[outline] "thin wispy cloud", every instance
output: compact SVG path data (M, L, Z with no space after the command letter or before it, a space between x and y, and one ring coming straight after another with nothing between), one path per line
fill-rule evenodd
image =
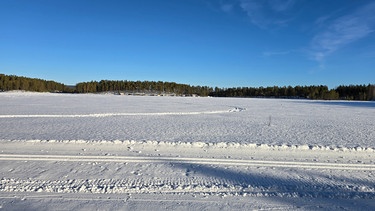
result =
M249 17L252 23L262 28L264 26L269 24L269 21L266 19L264 14L263 13L263 5L262 5L258 2L253 1L241 0L240 5L240 6L246 13Z
M358 9L352 13L337 18L332 20L327 20L327 17L322 17L316 20L316 24L321 25L322 21L326 23L326 27L320 32L314 36L311 42L311 57L315 60L323 65L324 61L328 56L342 48L350 44L366 37L373 33L375 30L375 3L371 3Z
M291 8L292 8L295 3L295 0L270 0L272 1L268 1L269 6L275 11L280 12L286 11L287 10Z
M287 14L289 10L291 10L295 4L297 0L227 0L225 1L223 0L219 2L219 9L223 12L227 13L231 13L235 11L239 11L245 14L249 19L251 23L260 28L265 29L277 27L286 26L292 20L291 16Z
M228 13L232 12L234 5L232 4L227 3L223 3L220 5L220 9L224 12Z
M249 17L251 22L255 25L261 28L265 29L271 27L278 27L287 25L287 23L292 19L286 15L285 12L291 9L295 3L295 0L238 0L239 6L242 10Z
M329 16L321 16L323 17L319 17L317 20L316 18L315 25L319 27L320 26L324 25L326 22L327 21L332 17Z

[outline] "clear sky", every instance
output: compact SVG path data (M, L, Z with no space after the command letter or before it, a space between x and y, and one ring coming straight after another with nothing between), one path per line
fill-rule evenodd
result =
M47 79L73 85L79 82L104 79L115 80L132 80L167 81L195 85L219 86L218 87L306 85L327 85L331 88L341 85L375 83L375 1L371 0L0 0L0 73Z

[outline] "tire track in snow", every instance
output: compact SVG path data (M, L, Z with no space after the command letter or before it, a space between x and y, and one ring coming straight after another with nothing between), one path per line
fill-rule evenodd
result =
M114 162L153 163L167 163L174 162L172 163L193 164L215 165L238 166L269 167L288 168L297 168L320 169L354 170L363 171L375 171L375 164L363 164L341 163L332 163L310 162L275 161L253 160L222 159L208 158L192 158L170 157L152 157L130 156L81 156L59 155L36 155L14 154L0 154L0 160L7 161L52 161L75 162Z

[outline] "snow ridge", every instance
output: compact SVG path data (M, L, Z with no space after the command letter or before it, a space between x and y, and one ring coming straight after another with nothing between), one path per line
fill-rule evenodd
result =
M0 142L18 142L41 143L55 143L78 144L110 144L133 145L135 144L142 145L145 147L150 146L169 146L191 148L205 148L236 149L247 149L255 149L273 151L297 151L295 150L304 151L335 151L352 152L350 151L359 152L375 152L375 148L358 146L354 147L333 146L313 145L296 145L284 144L280 145L264 144L248 143L226 142L209 143L205 142L182 142L156 141L152 141L120 140L1 140L0 138Z
M44 180L28 179L24 180L5 178L0 179L0 192L36 192L59 193L90 193L99 194L150 193L162 193L189 194L193 193L197 194L206 195L236 196L240 195L242 196L265 197L273 196L284 197L309 197L311 198L331 196L329 197L349 199L356 198L375 199L375 189L372 187L363 188L363 187L349 187L344 185L339 187L326 184L324 188L327 190L334 189L342 189L346 192L327 192L324 190L316 190L308 184L297 187L275 190L273 186L267 187L251 186L244 184L244 181L235 181L230 185L226 180L213 178L193 178L183 181L172 178L167 178L163 180L146 180L140 179L136 180L128 179L84 179L62 180Z

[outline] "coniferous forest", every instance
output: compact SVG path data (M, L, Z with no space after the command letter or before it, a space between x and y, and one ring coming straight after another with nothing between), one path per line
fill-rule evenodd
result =
M0 74L0 90L4 91L17 90L21 90L39 92L72 92L73 90L61 83L39 79L12 75L8 75Z
M324 85L298 86L287 86L280 87L276 86L268 87L247 87L225 88L202 86L193 86L185 84L179 84L174 82L150 81L107 80L84 82L79 83L74 86L68 86L54 81L11 75L0 74L0 91L20 90L40 92L86 93L95 93L108 92L134 94L161 95L191 96L195 95L200 96L223 97L251 97L274 98L307 99L342 100L360 100L362 101L375 100L375 84L361 85L342 85L335 88L331 89Z

